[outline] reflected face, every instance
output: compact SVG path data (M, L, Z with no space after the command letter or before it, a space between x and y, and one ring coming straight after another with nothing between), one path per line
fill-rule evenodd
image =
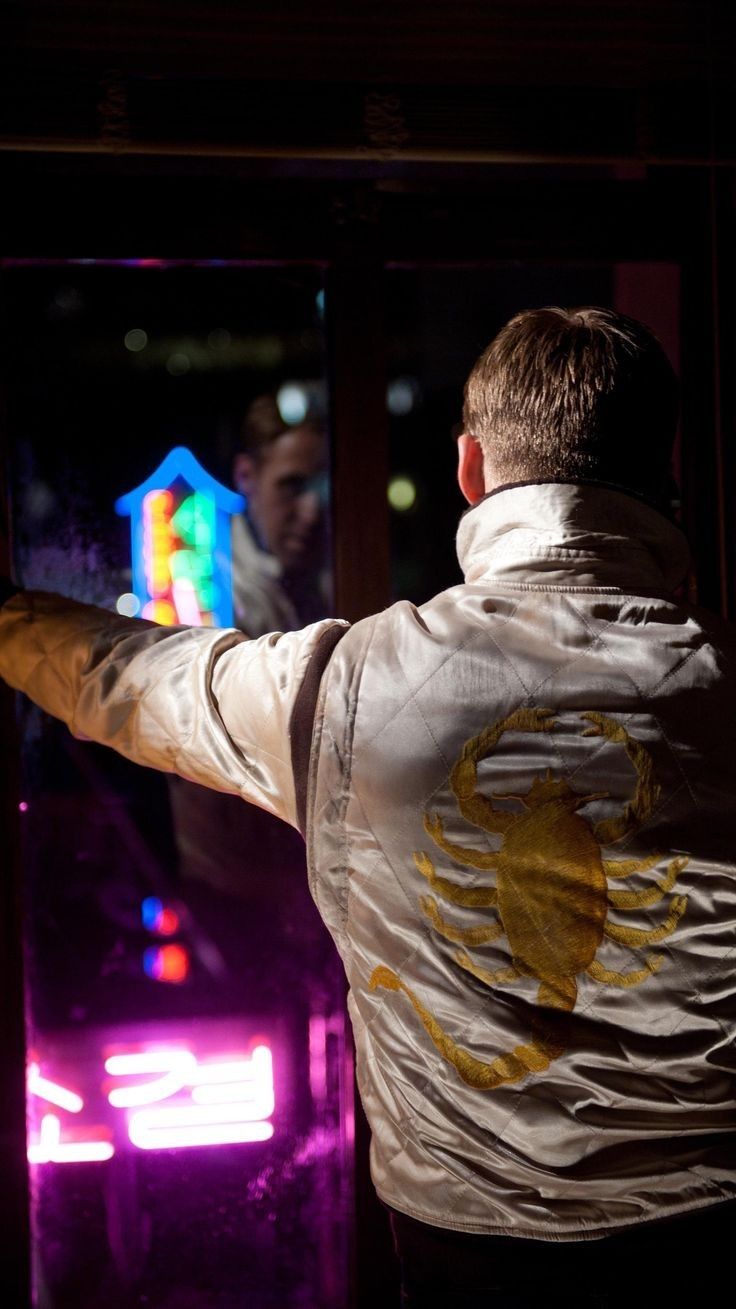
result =
M277 558L286 572L297 572L316 567L322 560L324 535L327 464L327 444L325 436L310 428L295 428L285 433L265 448L258 458L245 454L238 455L235 464L235 484L248 499L248 517L264 548Z

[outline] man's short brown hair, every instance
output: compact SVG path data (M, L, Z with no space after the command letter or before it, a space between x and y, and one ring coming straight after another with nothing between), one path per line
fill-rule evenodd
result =
M559 479L606 481L658 498L668 475L677 419L678 385L672 369L655 335L640 322L605 308L587 307L569 309L551 307L520 313L502 328L477 361L466 383L463 416L464 430L479 441L496 483Z
M294 423L288 423L282 416L275 394L265 393L255 398L249 406L241 423L239 450L252 456L256 461L260 461L274 443L289 432L307 430L324 437L324 425L316 418L307 416L304 420Z

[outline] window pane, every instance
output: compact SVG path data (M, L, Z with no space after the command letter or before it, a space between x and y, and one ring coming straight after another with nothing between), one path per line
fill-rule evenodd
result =
M201 1306L344 1306L348 1299L351 1196L351 1078L344 1020L342 971L307 890L303 842L293 830L241 801L142 769L91 743L75 741L61 725L23 701L23 861L28 959L29 1149L32 1165L35 1303L49 1309L139 1305L191 1309ZM331 612L322 277L317 269L79 261L67 264L6 266L2 274L3 335L12 473L15 563L21 583L165 622L236 623L253 636L303 625Z

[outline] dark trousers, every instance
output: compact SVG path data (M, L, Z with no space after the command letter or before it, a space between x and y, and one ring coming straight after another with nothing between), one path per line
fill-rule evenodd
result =
M736 1233L736 1202L729 1201L671 1219L636 1226L600 1239L584 1241L543 1241L523 1238L473 1235L436 1228L391 1211L391 1224L402 1273L402 1309L499 1309L650 1309L658 1304L670 1309L698 1309L698 1296L712 1303L724 1284L730 1285Z

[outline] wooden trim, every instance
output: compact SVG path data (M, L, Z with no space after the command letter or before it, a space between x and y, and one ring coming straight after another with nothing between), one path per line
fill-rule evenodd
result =
M386 404L386 371L382 295L383 262L373 245L372 217L361 213L354 199L337 258L328 275L326 300L333 434L333 495L335 606L337 616L353 622L385 607L390 593L388 485L388 424Z

